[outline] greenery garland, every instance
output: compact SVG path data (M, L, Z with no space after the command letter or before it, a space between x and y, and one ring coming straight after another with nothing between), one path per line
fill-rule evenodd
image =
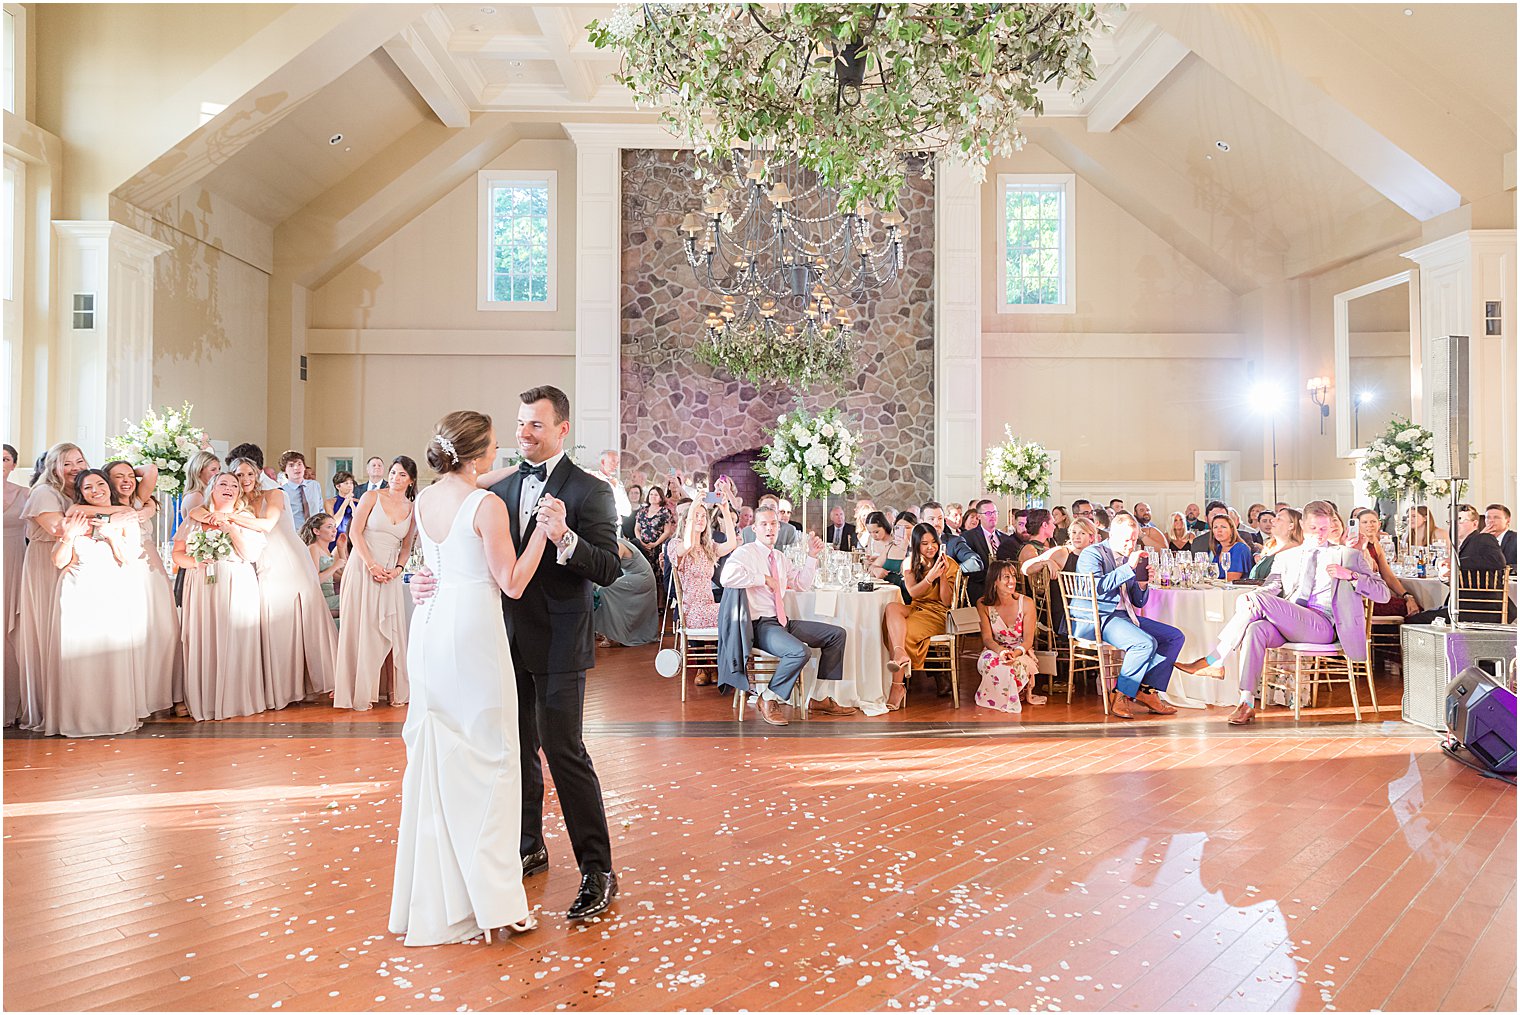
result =
M1038 87L1051 84L1078 92L1096 76L1088 38L1107 27L1094 4L695 3L620 5L611 17L587 26L593 45L621 50L624 62L616 80L630 89L638 103L659 106L665 123L709 161L759 141L793 152L829 186L839 189L845 210L867 201L883 211L893 209L906 176L908 152L946 152L971 166L982 179L990 159L1022 147L1021 118L1044 112Z
M754 384L777 383L798 391L826 381L841 392L846 388L846 378L857 373L855 364L856 346L853 338L842 338L837 330L829 330L816 339L806 339L800 335L771 337L756 329L751 335L719 340L699 339L695 347L697 358L712 367Z

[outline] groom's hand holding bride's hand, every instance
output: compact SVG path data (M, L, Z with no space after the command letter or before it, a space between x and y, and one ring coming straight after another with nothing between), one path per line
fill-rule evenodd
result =
M537 507L539 525L544 531L548 539L552 542L558 543L568 531L566 509L564 502L552 496L544 495L540 500Z

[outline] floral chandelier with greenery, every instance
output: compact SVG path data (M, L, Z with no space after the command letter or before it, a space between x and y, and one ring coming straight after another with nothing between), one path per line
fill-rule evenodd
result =
M710 161L755 144L791 152L827 186L838 188L843 212L868 204L893 212L913 153L944 155L964 161L982 175L992 156L1009 154L1023 143L1020 119L1043 112L1040 86L1080 89L1095 76L1089 37L1106 27L1095 4L1015 3L1005 4L695 3L624 5L588 30L594 46L621 50L624 62L617 78L641 103L659 107L665 123Z

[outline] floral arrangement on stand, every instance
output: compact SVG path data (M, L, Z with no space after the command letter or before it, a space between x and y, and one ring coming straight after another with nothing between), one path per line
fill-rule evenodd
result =
M884 211L893 209L907 172L910 153L947 153L983 176L990 159L1022 146L1021 118L1043 112L1042 87L1081 89L1096 76L1089 38L1107 28L1097 4L1013 3L1002 4L692 3L620 5L609 18L588 25L590 41L599 48L621 50L624 65L615 80L629 88L640 105L659 107L664 122L709 160L755 142L773 141L788 148L851 208L865 201Z
M763 475L780 489L795 494L801 503L801 520L806 530L806 500L810 497L839 496L864 484L858 464L859 437L852 433L839 409L831 408L815 415L801 408L778 417L776 429L770 431L771 442L762 452L764 459Z
M150 465L158 469L157 492L176 498L183 493L186 481L185 471L189 458L209 444L205 432L191 424L192 405L185 402L178 411L165 408L161 416L150 408L142 421L134 424L127 420L127 432L110 440L113 450L134 467Z
M228 533L212 529L193 532L186 538L186 551L191 557L202 565L205 584L209 585L217 583L215 568L216 562L228 559L233 555L234 549Z
M1017 439L1005 424L1006 441L986 449L982 465L984 484L989 491L1025 501L1049 496L1052 465L1049 451L1040 443Z
M1451 495L1451 481L1438 478L1434 470L1434 436L1430 430L1400 417L1394 417L1385 430L1370 442L1359 464L1360 476L1371 498L1410 501L1430 497L1443 500Z

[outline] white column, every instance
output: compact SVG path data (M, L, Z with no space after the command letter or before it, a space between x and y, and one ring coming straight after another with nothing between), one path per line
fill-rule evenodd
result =
M1422 348L1421 389L1415 393L1416 419L1425 419L1431 382L1429 343L1439 335L1469 335L1469 418L1470 450L1476 456L1469 469L1468 501L1510 500L1516 487L1516 342L1515 325L1516 233L1512 230L1471 230L1427 244L1403 254L1418 265ZM1499 334L1486 335L1485 310L1490 301L1502 305Z
M583 131L566 128L577 145L576 365L571 444L584 444L589 460L605 449L620 449L621 148L606 130Z
M53 223L57 239L57 280L54 298L57 309L59 361L48 394L48 443L69 440L80 445L90 463L104 460L108 436L121 432L124 420L141 418L152 397L154 260L170 246L125 226L111 221L60 221ZM75 297L81 294L94 297L92 320L76 322Z
M948 160L936 168L935 227L935 495L943 500L968 500L983 493L979 466L983 448L981 372L982 334L980 280L981 195L979 186L966 166Z

